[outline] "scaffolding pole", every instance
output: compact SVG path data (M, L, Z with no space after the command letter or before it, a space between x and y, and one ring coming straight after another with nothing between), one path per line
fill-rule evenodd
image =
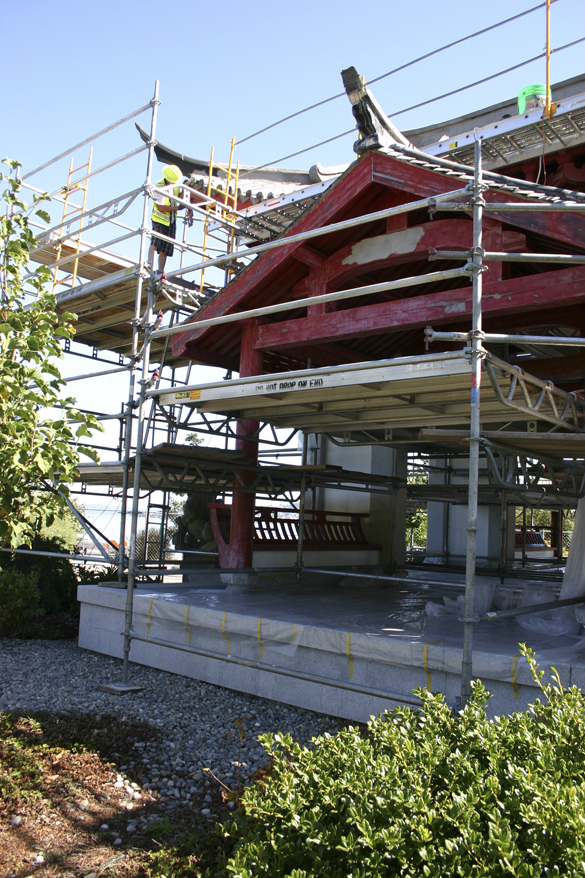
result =
M146 335L143 354L142 379L138 408L136 453L134 473L129 548L129 563L127 583L125 611L124 648L122 677L122 687L128 692L128 672L133 610L133 593L136 576L136 539L139 507L145 384L148 379L150 336L148 325L152 318L152 277L149 287L147 312L145 321ZM119 550L121 568L123 564L124 551L131 442L132 414L134 407L136 360L139 342L141 306L144 275L140 269L137 280L132 340L132 367L130 375L126 427ZM139 266L144 264L147 248L147 226L150 201L147 193L151 184L157 116L159 83L158 79L155 84L154 95L151 102L152 110L150 139L148 153L143 214L140 243Z
M185 242L172 241L181 252L181 268L167 274L168 281L199 270L223 265L228 273L233 259L251 258L268 251L424 208L432 215L437 211L473 212L473 246L471 250L432 250L429 259L466 260L467 266L337 292L175 326L172 319L180 314L180 307L172 312L171 326L153 332L154 299L160 290L146 266L146 252L152 232L148 226L150 198L161 191L182 206L209 217L209 208L217 205L217 200L184 185L185 192L197 197L199 204L173 196L168 187L152 186L159 84L157 80L152 101L140 109L26 175L25 179L149 108L152 113L149 143L93 172L84 174L83 181L146 149L148 153L145 185L88 211L81 207L79 239L82 220L113 208L112 214L99 216L92 228L111 222L130 233L62 258L47 267L59 268L84 256L135 236L140 235L140 257L129 276L137 278L129 365L69 378L68 383L129 370L128 402L122 415L105 416L124 421L123 474L120 517L120 540L117 561L120 581L127 570L122 681L109 691L126 692L138 687L128 685L131 639L182 649L180 645L138 637L132 629L134 586L145 570L136 556L143 454L150 440L149 427L152 418L152 436L157 428L153 413L148 420L145 413L147 400L161 393L160 387L149 390L150 342L165 337L165 351L172 335L324 303L462 277L471 277L473 288L472 330L468 333L436 333L429 329L427 339L466 343L471 366L469 484L463 652L461 674L461 696L463 706L470 699L473 668L473 626L484 619L504 618L507 614L488 614L479 618L475 611L475 572L477 557L480 433L480 387L482 360L486 354L484 342L584 347L585 338L482 333L482 274L490 261L549 263L576 265L585 263L584 255L485 252L482 248L483 213L562 211L568 213L583 213L585 205L564 201L485 202L480 139L476 138L473 177L465 188L372 213L264 243L240 253L229 253L185 267L185 252L198 248ZM304 517L307 476L303 470L300 503L296 572L340 572L303 566ZM117 284L126 270L97 281L75 286L60 302L66 301ZM114 220L128 209L140 193L144 196L142 225L135 230ZM223 217L217 220L231 236L239 228L233 220L244 217L236 208L237 190L235 186L234 207L227 215L228 187L226 182ZM128 558L125 551L134 419L137 423ZM507 509L505 489L502 494L500 574L506 572ZM71 237L63 234L51 241L49 235L61 225L44 230L46 242L31 253L38 253L49 245L58 246ZM347 572L345 576L403 583L403 578ZM523 508L522 566L526 563L526 512ZM147 313L141 314L144 283L148 281ZM368 364L361 363L332 368L352 370L365 368ZM307 463L307 433L303 437L303 465ZM461 355L455 352L436 355L437 360ZM136 392L136 370L141 367L138 396ZM92 561L95 556L69 556ZM121 212L116 205L127 199ZM533 606L520 612L535 612ZM161 542L160 557L166 553ZM421 357L403 358L414 362ZM520 614L509 610L507 616ZM547 71L547 102L549 93ZM304 373L288 372L290 376ZM233 142L228 184L233 154ZM164 509L161 536L164 529Z
M481 343L482 329L482 274L485 268L482 262L482 211L484 203L483 195L481 139L476 137L474 150L473 211L472 311L471 346L469 350L471 362L470 454L469 463L468 513L464 623L461 677L461 701L464 708L471 695L471 687L473 652L473 633L476 620L475 607L475 572L477 549L477 529L480 435L480 392L482 359L485 353Z

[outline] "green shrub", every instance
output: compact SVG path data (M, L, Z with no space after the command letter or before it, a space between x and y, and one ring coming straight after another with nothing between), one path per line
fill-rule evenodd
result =
M29 624L45 614L41 606L41 595L38 585L38 575L33 572L27 574L17 569L9 568L0 571L0 636L17 636L27 629Z
M267 781L247 788L235 823L223 830L238 841L226 873L241 878L255 876L353 878L388 876L476 876L583 876L585 872L585 699L575 687L564 691L555 673L552 684L544 687L530 652L526 653L543 696L528 712L487 720L484 708L489 695L479 681L475 683L471 700L464 710L455 715L440 696L417 690L423 706L419 712L402 707L371 720L365 734L351 727L336 735L319 737L310 750L292 742L290 736L261 736L275 763Z
M77 588L78 582L73 565L65 555L69 550L64 547L60 539L53 537L49 538L38 535L32 540L32 548L36 551L58 553L63 553L63 557L54 557L21 553L14 553L6 565L6 569L14 569L26 574L36 574L41 597L41 606L47 614L66 613L77 616L79 612L77 597Z
M79 565L77 569L77 580L79 584L87 584L91 585L106 582L115 582L119 580L119 575L118 568L112 565L101 567Z

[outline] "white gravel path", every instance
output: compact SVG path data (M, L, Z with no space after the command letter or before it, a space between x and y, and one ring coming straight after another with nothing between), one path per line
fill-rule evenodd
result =
M228 786L235 784L239 773L244 783L266 760L265 752L256 739L258 734L266 732L289 732L299 741L307 743L316 735L342 727L340 720L136 664L131 664L131 681L145 687L143 692L119 696L96 690L96 684L121 680L121 660L81 650L73 641L52 641L0 639L0 711L47 710L54 712L78 712L95 714L97 724L103 715L113 714L121 720L145 720L161 733L162 743L135 742L136 760L120 767L120 773L141 766L144 788L157 791L168 808L193 797L199 800L211 784L203 770L207 767ZM240 742L240 727L245 735Z

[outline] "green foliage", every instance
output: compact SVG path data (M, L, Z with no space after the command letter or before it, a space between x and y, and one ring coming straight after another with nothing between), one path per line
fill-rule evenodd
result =
M0 541L13 547L30 543L41 522L51 525L54 515L66 505L63 496L78 475L77 467L80 438L91 435L91 429L103 429L94 416L82 414L75 407L73 398L61 398L60 392L65 382L53 360L63 356L58 338L73 338L75 315L57 310L56 296L44 286L50 276L47 268L41 265L30 271L28 256L37 243L29 227L26 213L27 205L19 198L20 182L16 177L0 174L9 187L3 192L4 209L0 211L0 248L2 260L0 267L0 431L4 441L0 446ZM43 410L57 410L56 417L42 417ZM34 297L27 303L25 299L25 289L34 291ZM95 451L85 448L83 452L96 461ZM4 163L14 170L19 164L6 159ZM47 197L34 195L34 205ZM47 220L45 212L37 208L36 213ZM24 279L25 269L31 275ZM57 485L62 493L54 490Z
M67 507L58 512L50 526L43 522L40 527L38 536L43 539L52 541L60 546L64 552L72 554L78 551L82 540L83 533L83 529L79 521Z
M73 565L67 557L54 557L39 555L30 555L23 553L15 553L10 558L10 569L18 570L27 575L31 574L36 576L41 597L41 605L46 614L61 613L78 614L78 607L76 594L78 582ZM31 542L32 548L37 551L66 554L64 548L57 539L47 539L36 535Z
M92 564L91 566L83 565L79 565L77 569L77 580L79 584L98 584L104 582L113 582L118 581L119 577L118 568L115 566L96 566Z
M427 512L426 505L412 507L408 504L406 512L406 522L405 537L407 549L414 547L420 547L425 548L427 539ZM417 485L428 484L428 471L415 461L409 465L407 476L407 480L408 484Z
M171 822L167 816L165 816L161 819L150 823L148 827L148 833L154 838L160 839L161 838L173 838L177 833L179 827L175 824Z
M407 508L406 517L406 530L405 534L407 549L413 546L426 548L428 518L426 508L416 507L412 509Z
M42 761L38 752L33 752L17 737L13 733L13 721L10 715L0 713L0 799L6 803L15 800L31 801L42 797L42 782L43 778ZM30 729L33 734L38 733L39 725L33 721L30 725Z
M138 531L136 539L136 554L138 558L144 558L148 561L158 561L160 554L161 530L160 525L148 527L148 540L146 546L146 533L144 528ZM176 528L171 522L165 532L165 543L164 548L169 550L172 546L172 537Z
M69 560L65 555L74 552L78 546L81 528L77 520L69 510L65 509L57 515L50 527L43 525L31 541L31 548L37 552L55 553L51 556L22 553L6 554L4 561L6 571L26 577L31 577L36 584L36 589L43 618L40 622L36 615L32 616L16 630L6 630L6 634L17 634L21 637L39 637L45 639L69 638L76 636L79 607L77 599L77 586L81 583L98 583L104 581L116 581L118 577L117 567L86 568ZM20 598L17 591L10 591L10 597L20 603Z
M401 707L370 721L365 736L356 727L317 739L311 749L294 744L289 735L262 736L264 746L274 759L273 771L264 783L247 788L236 822L224 831L239 841L225 872L237 878L257 876L351 878L377 878L381 876L473 876L479 878L545 876L582 876L585 872L585 698L576 687L565 691L555 673L552 684L544 687L530 652L527 656L544 699L535 703L529 712L488 720L484 708L489 695L479 681L474 684L473 696L464 710L455 715L441 696L417 689L422 705L420 712Z
M0 636L17 636L25 630L31 622L44 615L44 610L41 606L41 594L38 584L38 574L34 572L27 573L10 567L6 569L0 569Z

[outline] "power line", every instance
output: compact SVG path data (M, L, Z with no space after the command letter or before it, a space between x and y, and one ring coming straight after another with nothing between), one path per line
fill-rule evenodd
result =
M302 150L256 167L238 176L240 180L245 177L250 175L261 169L274 165L299 155L303 153L341 138L350 134L354 134L356 129L354 128L313 145Z
M403 109L389 114L393 118L415 109L420 108L480 85L546 57L546 51L538 55L475 82ZM256 167L240 175L241 179L267 167L272 166L348 135L353 133L357 129L354 128L296 152ZM585 37L551 50L551 54L572 47L585 41Z
M506 19L454 41L423 55L369 81L372 84L379 81L457 45L498 28L546 6L546 1L528 9L523 12ZM345 91L311 105L301 110L291 114L277 121L238 141L239 145L285 122L309 111L345 96Z

